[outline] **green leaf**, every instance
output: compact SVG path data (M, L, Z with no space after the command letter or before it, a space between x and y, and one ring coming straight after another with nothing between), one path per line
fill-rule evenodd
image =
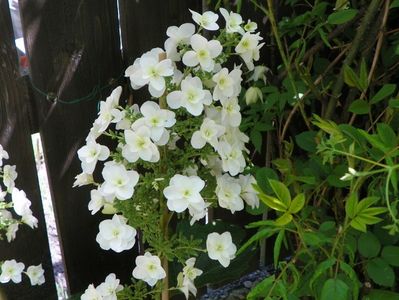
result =
M257 241L262 240L260 239L265 239L270 237L276 233L278 229L270 228L265 228L260 230L255 234L246 242L242 245L240 249L237 251L236 256L238 256L242 253L252 244Z
M328 20L327 18L328 23L338 25L338 24L342 24L347 22L354 18L358 12L358 10L354 9L348 9L344 10L340 10L329 15Z
M362 90L361 87L360 80L359 78L351 67L347 65L344 65L344 81L348 86L357 88L361 90Z
M305 203L305 196L302 192L301 194L298 194L293 200L289 208L289 212L293 214L298 213L303 207Z
M353 299L358 299L359 292L360 288L361 285L359 281L356 273L352 267L348 264L342 261L340 263L340 268L348 277L351 280L352 284L352 291Z
M385 290L382 290L372 289L369 294L365 295L362 300L399 300L399 294L397 293Z
M370 110L370 105L366 101L362 99L359 99L352 102L347 110L353 113L361 115L362 114L368 114Z
M255 177L258 185L262 190L264 192L270 194L273 192L272 188L271 188L269 183L269 179L278 179L278 175L276 173L273 169L264 167L257 170L256 173Z
M399 0L395 0L391 3L390 8L390 9L399 7Z
M259 283L253 288L252 289L247 296L247 300L255 300L260 298L261 297L266 297L275 279L275 275L273 275L271 276L266 278Z
M345 207L345 211L347 215L350 219L353 219L356 215L356 209L358 202L358 198L357 193L351 193L347 199L346 202Z
M389 102L389 107L392 108L399 109L399 99L391 99Z
M315 140L317 133L318 132L312 131L305 131L295 136L295 140L299 147L304 150L309 152L314 153L317 151L317 145Z
M329 278L324 284L322 288L320 300L344 300L349 299L349 288L347 284L341 280L337 278Z
M381 248L381 245L378 239L373 233L369 232L361 234L358 240L358 250L363 257L372 258L372 257L376 257L379 253Z
M332 47L328 40L328 37L324 30L320 27L318 27L317 30L321 38L324 43L328 48L332 48Z
M381 256L383 259L391 265L397 267L399 267L399 247L397 246L385 246L382 251Z
M274 267L277 269L279 257L280 255L281 245L285 235L285 231L283 228L278 234L275 241L273 250L274 260Z
M256 129L252 129L250 133L250 139L254 146L256 151L259 153L261 153L262 149L262 134L257 130Z
M377 103L390 96L395 92L396 88L396 84L384 84L380 90L371 98L370 103L373 104Z
M324 274L335 264L336 260L335 258L330 258L320 263L314 271L314 272L309 282L309 286L312 290L315 288L313 287L315 282L320 276Z
M284 203L284 204L287 208L290 207L291 201L291 196L289 191L287 187L283 183L276 180L270 179L269 178L269 183L272 189L279 200Z
M261 193L262 194L258 194L259 199L265 204L269 207L273 209L278 211L285 212L288 210L288 206L287 206L282 202L278 199L274 197Z
M382 286L391 287L393 287L395 282L395 274L392 268L382 259L378 257L367 262L366 269L368 276L376 283Z
M396 147L397 143L397 137L393 129L388 124L382 123L378 123L377 126L377 133L380 139L386 147L391 148L392 148Z
M275 220L275 224L278 226L283 226L291 222L293 218L291 213L285 212L284 214L277 219Z
M379 197L373 196L369 196L371 197L367 197L361 200L356 207L356 209L355 213L358 214L360 213L369 207L377 201L379 200Z
M365 61L363 57L360 68L360 71L359 82L362 89L362 91L365 91L367 89L368 85L368 75L367 66Z

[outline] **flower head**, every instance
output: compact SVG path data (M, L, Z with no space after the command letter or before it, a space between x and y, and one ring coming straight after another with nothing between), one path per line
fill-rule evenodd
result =
M86 290L85 290L84 294L82 294L80 299L83 300L103 300L103 298L100 293L101 292L97 291L93 284L90 284Z
M186 66L193 67L197 66L199 64L204 71L210 72L214 69L215 63L214 59L219 56L222 51L223 47L218 40L213 40L209 41L202 36L198 34L194 34L191 38L190 43L193 50L187 51L183 56L183 62Z
M196 149L200 149L204 147L207 142L216 149L218 144L218 138L223 135L225 131L225 127L217 124L216 122L208 118L205 118L201 126L199 131L194 132L191 138L191 145Z
M230 177L227 173L222 176L217 178L217 182L216 193L220 207L228 209L233 213L244 209L244 202L240 196L241 192L241 187L237 179Z
M136 257L135 261L136 265L134 269L132 274L134 278L143 280L144 281L151 286L155 285L157 281L166 277L166 271L161 267L161 262L158 256L152 255L148 252L144 253L146 254Z
M16 166L14 165L5 165L3 168L3 182L4 184L7 188L8 192L11 192L13 189L15 185L15 180L17 177Z
M31 285L41 285L45 283L44 271L41 264L36 266L33 265L28 267L26 272L25 272L28 276L30 280Z
M136 131L130 130L126 130L124 132L126 144L123 148L122 155L130 162L136 162L139 158L145 161L153 162L157 162L160 157L159 151L156 145L150 140L151 134L151 129L146 126L140 126Z
M16 188L14 188L12 192L12 200L14 211L20 216L26 215L27 214L31 214L31 208L30 210L31 202L31 201L27 199L25 192Z
M219 17L216 13L209 11L204 12L201 14L192 10L190 10L193 20L200 26L210 31L218 30L220 26L216 23Z
M13 259L11 260L6 260L1 266L0 283L6 283L10 281L10 280L14 282L15 283L20 283L22 279L21 275L25 267L25 265L24 264Z
M221 234L214 232L209 234L207 238L206 245L209 257L213 260L218 260L220 264L224 267L228 267L232 259L234 259L236 251L236 247L232 241L232 238L230 232L225 232Z
M239 179L238 181L241 187L241 197L247 204L253 208L255 208L259 207L259 199L255 190L252 186L257 183L255 179L252 175L248 174L249 175L239 175Z
M103 161L109 157L110 153L108 147L101 145L97 143L93 140L89 140L86 145L79 149L77 153L79 158L81 162L82 169L85 174L92 174L96 166L98 160Z
M123 290L123 286L119 284L120 280L116 278L116 276L113 272L106 277L106 278L104 282L99 285L96 289L100 293L104 300L117 300L117 298L116 293L122 290Z
M3 164L3 159L9 159L9 154L8 156L7 150L6 152L2 146L1 144L0 146L0 168Z
M226 9L222 8L220 8L220 12L224 18L226 22L226 29L227 33L233 33L237 32L244 35L244 31L240 25L244 22L243 21L241 15L237 13L231 12L229 13Z
M164 189L163 193L167 199L167 205L170 211L182 212L188 208L190 204L205 202L199 192L205 187L205 183L202 179L197 176L190 176L190 177L177 174L172 177L170 181L169 186Z
M111 249L112 250L119 253L120 252L131 249L135 243L135 239L137 232L134 228L126 224L127 220L122 216L115 214L111 220L105 220L100 223L99 228L99 232L97 235L96 240L99 244L102 249L107 250Z
M132 197L134 192L134 188L140 178L137 172L133 170L127 171L124 165L115 163L111 161L104 164L104 168L102 172L103 177L105 181L103 185L103 191L106 196L114 196L120 200L126 200Z
M169 26L166 33L169 38L165 42L164 46L168 57L173 61L180 61L181 57L177 50L177 47L182 44L188 44L191 36L195 33L195 26L190 23L185 23L180 26Z
M195 262L196 258L192 257L186 261L186 265L183 269L183 271L179 273L178 278L178 285L179 289L183 292L187 300L189 297L189 293L194 294L192 295L196 296L197 290L194 284L194 280L203 273L203 271L199 269L194 267Z
M259 55L259 51L265 43L259 44L259 42L264 38L260 37L259 33L255 34L249 33L251 32L246 32L242 37L240 41L236 47L235 48L236 53L239 54L244 61L247 66L249 70L253 70L254 66L253 61L258 61L260 56Z
M191 114L195 116L199 116L204 109L204 105L210 105L212 101L212 97L209 91L204 89L201 80L197 77L192 77L190 76L181 81L181 91L174 91L167 95L167 102L169 106L173 109L177 109L183 106Z

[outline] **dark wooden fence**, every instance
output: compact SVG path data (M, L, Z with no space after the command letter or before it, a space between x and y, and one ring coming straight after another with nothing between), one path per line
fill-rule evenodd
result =
M29 283L18 285L9 284L4 286L10 300L36 300L57 299L43 213L31 143L30 135L39 130L42 136L45 158L47 162L50 185L60 236L68 284L72 295L82 291L91 283L99 284L109 272L115 272L122 282L129 282L138 248L119 254L99 249L95 239L102 216L91 216L87 208L89 200L89 188L72 189L74 178L80 171L80 163L75 153L84 143L84 139L97 113L98 102L106 97L113 88L120 84L128 85L123 77L124 69L144 52L158 46L163 47L167 27L191 21L190 9L201 11L202 0L119 0L119 7L116 0L19 0L22 24L29 63L29 79L19 76L17 56L7 0L0 0L0 142L9 152L19 171L18 186L26 191L33 203L32 208L39 221L39 229L33 231L28 228L20 229L15 243L0 242L0 259L16 258L28 264L42 264L46 272L46 285L39 287L30 287ZM148 95L145 91L134 91L134 102L143 102ZM248 221L237 214L234 220L241 219L242 225ZM94 88L104 86L108 88L99 90ZM253 17L253 11L244 13ZM54 96L63 101L53 101ZM218 216L227 214L216 212ZM75 99L83 100L75 103Z

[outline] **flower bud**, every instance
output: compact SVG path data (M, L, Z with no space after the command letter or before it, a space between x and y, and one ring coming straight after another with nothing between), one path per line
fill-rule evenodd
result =
M246 91L245 96L245 100L247 105L250 105L256 103L258 100L259 98L263 103L263 95L261 91L258 87L251 87Z

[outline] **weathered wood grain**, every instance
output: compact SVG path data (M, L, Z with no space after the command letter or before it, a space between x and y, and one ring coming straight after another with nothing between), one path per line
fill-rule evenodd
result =
M23 281L19 284L10 283L0 286L10 300L56 299L56 293L45 224L37 177L31 138L31 131L29 119L30 104L25 81L19 74L17 53L15 47L11 21L7 0L0 0L0 144L11 154L7 164L16 164L18 175L16 182L17 187L24 190L32 203L31 209L39 222L38 228L33 230L26 226L20 226L16 240L11 243L0 241L0 261L8 259L14 259L25 263L26 268L30 265L37 265L41 263L45 271L46 284L39 286L31 286L27 276L23 274Z

